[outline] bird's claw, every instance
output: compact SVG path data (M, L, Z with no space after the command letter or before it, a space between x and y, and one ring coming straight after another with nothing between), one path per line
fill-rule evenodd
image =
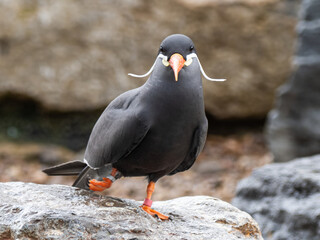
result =
M171 219L167 216L161 213L154 210L150 207L145 205L140 206L142 209L143 210L152 216L153 216L161 220L167 220Z
M95 179L89 180L89 186L90 190L95 191L104 191L106 189L111 187L112 183L112 181L111 180L107 178L103 178L103 181L98 181Z

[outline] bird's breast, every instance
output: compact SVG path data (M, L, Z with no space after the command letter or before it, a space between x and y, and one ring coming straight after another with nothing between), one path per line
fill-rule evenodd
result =
M190 79L186 79L182 74L178 82L173 79L163 77L163 75L156 74L151 76L147 82L141 89L137 103L136 113L148 125L149 129L145 137L139 145L124 159L119 162L120 167L126 168L126 175L147 174L161 171L167 174L173 170L184 160L190 149L194 132L201 124L205 118L202 85ZM128 169L128 162L130 162L130 169Z
M202 99L198 100L193 99L192 101L184 96L175 95L175 97L170 96L164 97L164 95L159 96L158 93L153 95L149 100L140 106L141 114L148 124L149 128L148 132L143 140L137 148L132 153L129 157L131 165L137 172L140 167L148 171L153 172L167 169L171 171L185 159L190 147L195 129L199 126L205 117Z

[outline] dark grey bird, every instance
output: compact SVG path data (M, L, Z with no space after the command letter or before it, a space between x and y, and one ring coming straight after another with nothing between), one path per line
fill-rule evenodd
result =
M88 142L83 161L74 161L43 170L49 175L79 175L73 186L94 191L102 191L111 186L113 181L121 177L147 176L149 183L147 189L147 196L141 208L145 211L164 220L169 218L151 208L152 203L151 198L155 184L160 178L166 175L172 175L189 169L194 163L205 144L208 125L205 113L201 74L209 80L218 81L224 81L224 79L210 79L204 72L197 56L194 44L190 38L181 34L174 34L164 39L160 46L158 54L154 64L148 73L142 75L128 74L134 77L144 77L150 75L145 84L138 88L125 92L112 101L99 118L93 129Z

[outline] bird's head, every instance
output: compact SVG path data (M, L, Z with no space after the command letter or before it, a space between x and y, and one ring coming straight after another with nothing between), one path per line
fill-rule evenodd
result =
M196 52L194 44L190 38L184 35L180 34L171 35L164 39L160 46L158 55L162 56L162 64L167 67L170 66L173 70L176 82L178 80L178 75L181 69L185 66L189 66L192 62L192 57Z
M193 63L193 58L197 58L201 72L206 79L212 81L223 81L226 79L213 79L208 77L205 73L203 69L197 56L194 44L192 40L188 37L182 34L173 34L164 39L160 45L157 58L162 58L162 64L166 67L171 67L174 73L175 81L178 81L178 75L180 71L183 67L187 67ZM149 75L153 70L155 66L157 61L156 60L151 68L146 74L140 75L133 74L129 73L130 76L137 77L145 77Z

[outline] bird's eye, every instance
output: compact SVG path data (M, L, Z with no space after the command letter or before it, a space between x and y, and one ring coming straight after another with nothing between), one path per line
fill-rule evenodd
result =
M164 50L163 45L162 47L161 45L159 50L162 52L164 52Z
M190 50L191 52L194 48L193 44L191 47L190 45Z

